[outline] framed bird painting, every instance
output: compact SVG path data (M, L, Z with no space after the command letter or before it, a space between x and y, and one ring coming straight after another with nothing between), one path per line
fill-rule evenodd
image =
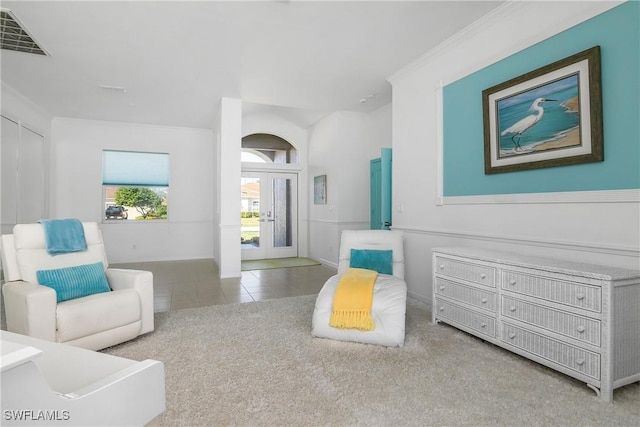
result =
M602 125L602 104L600 70L600 47L596 46L494 86L483 91L484 147L485 174L499 173L600 161L604 161Z

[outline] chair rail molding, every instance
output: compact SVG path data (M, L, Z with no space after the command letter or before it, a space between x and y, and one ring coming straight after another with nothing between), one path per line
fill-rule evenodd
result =
M320 223L336 225L342 227L360 227L365 226L363 227L369 228L369 221L339 221L335 220L313 219L308 219L308 223Z
M570 250L629 257L640 257L640 248L621 245L615 245L575 241L564 241L548 239L541 239L523 236L511 236L486 233L464 232L445 230L439 230L420 227L398 225L391 228L394 230L399 230L409 234L426 235L470 240L485 241L500 243L544 247L556 249Z
M604 190L582 191L558 192L536 193L500 194L457 196L442 196L438 205L468 205L491 204L547 204L570 203L640 203L640 189L622 189L618 190Z

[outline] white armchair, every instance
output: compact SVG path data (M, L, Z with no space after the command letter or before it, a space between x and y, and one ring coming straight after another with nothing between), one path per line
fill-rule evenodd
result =
M87 250L51 256L47 251L44 229L41 224L20 224L15 226L12 234L2 235L1 240L2 261L5 283L2 288L8 331L56 342L64 343L93 350L97 350L127 341L154 329L153 304L153 277L151 272L145 271L109 268L100 231L96 222L83 222ZM111 291L58 302L55 289L38 284L37 270L50 270L90 264L102 262Z

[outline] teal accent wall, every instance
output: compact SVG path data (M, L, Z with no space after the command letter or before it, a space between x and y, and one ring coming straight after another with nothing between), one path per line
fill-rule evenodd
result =
M443 92L444 121L443 172L444 196L451 196L629 189L640 189L640 2L630 1L621 5L444 87ZM482 90L587 49L596 45L601 46L601 62L603 106L604 162L600 162L488 175L484 175L484 153L482 99Z

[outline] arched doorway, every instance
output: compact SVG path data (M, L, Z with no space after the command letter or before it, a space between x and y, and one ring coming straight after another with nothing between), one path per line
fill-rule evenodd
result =
M267 134L253 134L242 138L241 213L241 237L242 259L247 260L292 257L298 256L297 236L298 226L297 216L298 204L297 172L287 170L287 165L296 164L298 159L297 151L293 145L278 136Z

